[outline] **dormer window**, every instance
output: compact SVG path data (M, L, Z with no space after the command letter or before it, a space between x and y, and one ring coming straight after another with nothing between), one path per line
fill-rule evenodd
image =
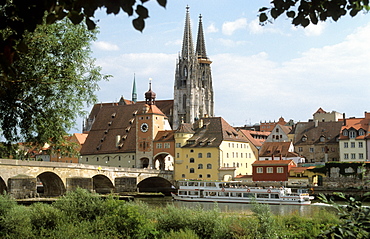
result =
M343 136L348 136L348 131L347 130L343 130Z
M307 136L304 135L301 140L304 142L308 141L307 140Z
M361 136L365 135L365 131L362 129L360 129L359 132L359 136Z
M321 136L320 138L320 142L324 142L325 140L325 136Z
M355 130L351 130L350 132L349 130L349 138L354 139L352 138L356 138L356 131Z

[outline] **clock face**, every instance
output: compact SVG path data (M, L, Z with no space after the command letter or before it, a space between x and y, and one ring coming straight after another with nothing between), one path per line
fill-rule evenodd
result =
M148 130L148 124L147 123L143 123L140 128L142 132L147 132Z

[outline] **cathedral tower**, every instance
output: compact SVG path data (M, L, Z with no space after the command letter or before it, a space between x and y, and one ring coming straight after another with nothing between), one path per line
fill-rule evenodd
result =
M207 116L211 117L214 116L214 106L212 80L211 69L210 65L212 63L207 56L206 52L202 22L202 17L199 15L199 22L197 39L196 50L194 51L191 29L189 7L186 7L186 15L183 40L181 53L178 58L176 68L174 90L174 104L173 129L177 129L181 122L188 123L192 123L199 118Z

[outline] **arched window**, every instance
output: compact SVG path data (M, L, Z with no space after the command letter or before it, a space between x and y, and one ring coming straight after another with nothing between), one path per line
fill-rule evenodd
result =
M203 164L198 164L198 169L203 169Z
M212 169L212 164L207 164L207 169Z
M202 153L198 153L198 158L202 158Z
M207 158L211 158L211 153L207 153Z
M185 174L182 174L182 178L185 178Z
M194 158L190 158L190 163L194 163Z
M190 173L194 173L194 168L190 168L190 172L189 170Z
M187 98L185 93L183 96L183 100L182 104L184 111L186 108L186 102Z
M187 78L188 74L188 70L186 65L184 68L184 77Z

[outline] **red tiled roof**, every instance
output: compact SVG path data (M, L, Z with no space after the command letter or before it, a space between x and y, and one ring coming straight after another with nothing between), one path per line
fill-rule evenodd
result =
M293 164L296 165L296 163L292 160L270 160L258 161L259 160L255 161L252 165L253 166L267 166L269 165L274 166L285 165L289 165Z
M259 152L259 156L262 157L267 157L276 156L274 157L281 156L286 157L289 155L294 157L299 156L295 153L291 152L289 152L289 149L292 143L290 142L264 142Z
M272 132L267 132L255 131L240 129L240 132L242 132L254 146L259 147L263 146L262 145L265 141L266 140L265 137L261 138L257 138L255 137L259 135L263 136L267 136Z
M158 131L156 136L154 140L154 141L158 142L159 141L163 142L164 141L174 141L174 131L172 130L166 130L162 131Z

